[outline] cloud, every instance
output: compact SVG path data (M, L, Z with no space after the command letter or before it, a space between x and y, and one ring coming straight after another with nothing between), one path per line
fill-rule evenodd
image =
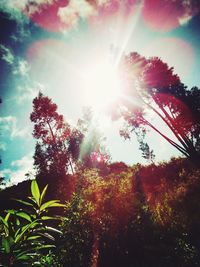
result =
M6 144L1 142L0 145L0 150L2 151L6 151Z
M28 131L28 128L25 128L21 129L17 128L17 118L13 116L8 116L4 117L1 117L0 120L0 126L3 130L5 132L9 132L10 134L11 139L18 137L20 137L21 138L26 136L26 137L30 135Z
M30 68L30 66L26 60L22 58L18 57L15 57L13 53L10 48L9 48L4 45L1 45L0 43L0 49L1 59L7 63L9 65L10 65L13 71L13 74L23 76L27 76L29 72Z
M102 12L110 14L119 10L127 9L131 10L131 8L135 3L136 0L123 0L125 1L117 0L70 0L66 1L50 0L9 0L7 1L3 0L4 5L7 10L16 20L20 21L24 20L24 22L31 20L38 25L43 28L52 31L62 31L64 32L77 27L78 23L82 20L89 20L95 17L98 19Z
M1 58L10 65L12 65L14 62L14 56L10 49L3 45L0 45Z
M21 58L19 60L18 58L18 62L15 65L13 72L13 74L18 75L16 74L23 76L27 76L28 73L30 69L30 67L27 61Z
M19 93L15 98L15 99L18 104L22 104L26 101L32 100L31 101L37 96L39 92L43 92L45 91L45 87L41 84L36 82L33 86L32 86L28 84L23 85L19 85L17 88L17 92Z
M179 20L179 24L182 26L185 25L189 24L188 23L192 18L192 16L191 15L187 15L187 14L183 16L178 19Z
M29 173L31 177L35 175L35 173L33 167L33 159L32 154L29 153L20 159L18 160L13 161L11 164L11 168L9 169L5 169L0 172L1 177L6 177L8 180L7 186L12 186L10 185L16 184L23 181L27 179L26 174Z
M20 94L16 97L16 101L18 102L18 104L24 103L22 102L35 98L38 93L38 92L39 91L34 88L27 86L19 86L18 85L17 90L19 93Z
M23 11L27 8L30 8L31 11L31 8L38 7L41 5L47 4L51 4L55 1L53 0L31 0L33 1L27 0L6 0L8 1L4 1L4 6L5 4L7 8L21 10L19 11Z
M64 7L60 7L58 11L58 15L62 23L64 23L67 27L72 28L77 26L80 19L86 19L90 17L91 16L96 14L96 12L93 6L86 1L84 0L71 0L68 5Z
M3 189L6 187L6 184L5 186L4 181L7 185L8 186L10 186L11 185L9 180L12 173L12 170L10 169L3 169L5 170L0 170L0 177L3 178L4 178L3 181L3 185L0 185L0 188Z
M1 11L9 15L10 17L10 18L14 19L18 22L22 23L24 22L28 22L27 18L24 15L22 11L23 11L26 6L28 2L28 0L1 0L0 8L0 12Z
M101 6L101 5L105 5L110 3L112 1L108 0L97 0L97 2L96 0L97 4Z

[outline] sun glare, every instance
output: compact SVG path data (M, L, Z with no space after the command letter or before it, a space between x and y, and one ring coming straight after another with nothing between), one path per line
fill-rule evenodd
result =
M107 60L102 60L94 63L89 66L87 66L83 72L83 85L82 83L83 93L84 103L91 106L97 110L102 110L114 101L120 96L120 81L118 73L116 67Z

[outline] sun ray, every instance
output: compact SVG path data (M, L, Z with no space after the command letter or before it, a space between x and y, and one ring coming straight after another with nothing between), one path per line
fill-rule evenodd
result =
M141 3L137 5L136 8L134 16L130 16L127 23L127 29L125 30L125 34L122 34L125 36L123 41L122 44L119 49L118 54L116 57L115 65L118 66L119 63L126 49L132 35L138 23L139 19L141 15L141 11L143 6L143 4Z

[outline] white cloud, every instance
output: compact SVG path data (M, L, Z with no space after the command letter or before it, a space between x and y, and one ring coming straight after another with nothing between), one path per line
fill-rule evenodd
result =
M36 89L31 87L27 85L28 86L18 86L17 89L18 93L19 91L19 95L16 96L16 100L18 104L24 103L22 102L35 98L38 93L38 88L36 91Z
M13 172L9 169L5 169L1 171L0 172L0 176L3 177L7 176L7 175L11 176L9 175Z
M18 21L22 22L22 23L26 21L26 16L24 16L24 13L28 14L30 16L35 13L40 11L41 6L44 5L49 4L49 5L56 1L54 0L0 0L1 4L0 5L0 10L2 10L10 14L10 16Z
M0 150L2 151L6 151L6 144L4 143L0 143Z
M7 186L12 186L10 185L16 184L23 181L27 179L25 175L28 173L30 173L32 177L33 176L35 175L33 168L33 158L31 154L28 154L20 159L12 162L11 165L11 167L13 167L17 170L9 169L5 169L0 172L0 174L2 177L6 177L10 180L9 181L7 184Z
M25 102L23 101L27 101L32 100L37 96L39 92L45 92L45 87L41 84L37 82L32 86L27 84L23 85L19 85L17 88L17 92L20 93L16 95L15 100L18 104L21 104Z
M100 6L108 6L112 4L112 0L96 0L97 5Z
M192 18L192 16L191 15L187 15L187 14L183 16L178 19L179 21L179 23L181 26L186 25L187 25L187 24Z
M14 56L10 49L3 45L0 45L0 51L2 55L1 58L10 65L12 65L14 62Z
M0 126L4 132L8 131L10 134L11 139L18 137L26 137L30 135L28 129L28 128L19 129L17 126L17 118L13 116L8 116L6 117L1 117L0 120Z
M96 14L96 12L93 6L88 3L87 1L83 0L71 0L67 6L59 8L58 13L58 15L62 23L63 22L68 28L76 27L79 21L79 19L86 19L91 16Z
M28 2L28 0L11 0L13 1L8 1L7 4L8 7L11 8L16 8L21 10L25 9L26 6Z
M31 0L33 1L27 0L8 0L6 4L8 8L12 8L19 9L21 11L25 10L27 6L28 7L34 7L34 6L36 7L40 5L46 4L50 4L53 3L54 0Z
M16 58L10 48L9 48L5 46L0 44L0 50L1 58L10 65L11 65L13 70L13 74L17 74L22 76L26 76L28 73L30 69L30 66L27 61L22 58Z
M28 73L30 69L30 67L27 61L23 59L19 59L15 67L14 68L13 74L18 74L22 76L26 76Z

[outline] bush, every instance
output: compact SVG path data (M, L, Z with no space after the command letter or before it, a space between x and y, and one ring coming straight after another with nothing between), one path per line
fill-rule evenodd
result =
M44 198L48 187L47 184L41 193L37 183L34 179L31 184L31 190L32 196L25 201L21 200L15 200L22 204L24 208L17 210L12 209L5 211L5 217L0 216L0 227L1 231L0 233L1 243L0 250L1 260L4 267L13 266L52 266L53 257L52 250L55 246L54 244L55 238L52 233L61 233L58 229L49 226L49 221L60 219L60 217L48 215L49 208L56 207L63 207L66 205L60 204L58 200L53 200L44 202ZM44 252L46 256L43 255Z

